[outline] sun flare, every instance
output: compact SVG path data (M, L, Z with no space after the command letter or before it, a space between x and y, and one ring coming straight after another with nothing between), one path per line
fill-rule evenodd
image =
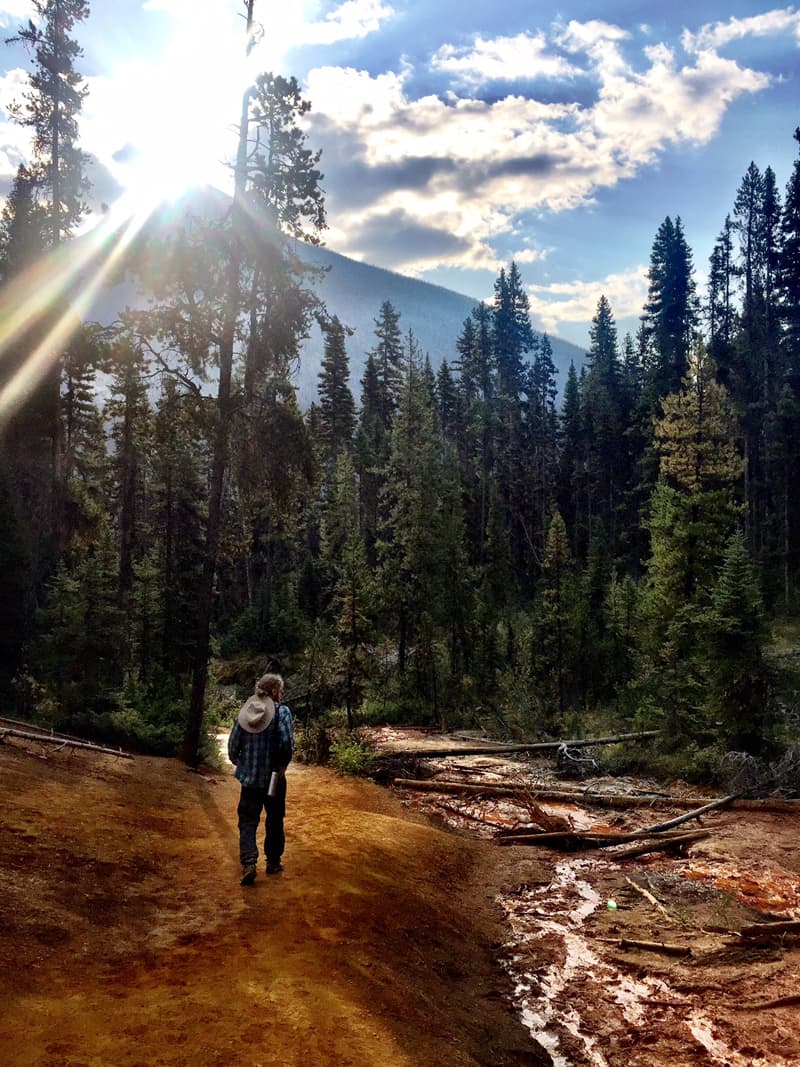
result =
M286 13L271 12L268 26L255 25L249 55L242 17L225 20L216 4L176 3L169 5L175 29L155 64L132 67L116 72L115 114L118 127L126 130L127 144L116 156L116 177L138 208L177 197L189 187L209 185L228 190L232 187L231 164L234 157L243 93L262 70L277 70L281 57L302 32L302 5L286 4Z

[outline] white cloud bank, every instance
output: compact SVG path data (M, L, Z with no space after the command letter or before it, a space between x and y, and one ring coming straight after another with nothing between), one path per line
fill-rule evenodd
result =
M600 296L605 294L616 320L627 317L640 315L647 296L648 286L647 265L641 264L623 272L613 273L597 280L527 286L531 294L534 317L544 330L550 333L558 333L561 324L588 323L595 317Z
M726 22L707 23L695 34L685 29L682 38L683 47L689 52L698 52L723 48L731 42L752 37L761 37L782 36L792 33L800 45L800 12L788 7L744 18L733 17Z
M548 51L547 41L543 33L532 34L521 33L515 36L498 37L492 40L477 37L472 48L459 48L449 45L442 46L432 58L431 65L436 70L452 74L458 84L477 85L494 80L507 80L569 78L578 73L578 69L561 56Z
M762 92L771 83L768 75L721 56L711 48L696 49L684 63L665 44L650 44L638 52L639 70L623 55L622 46L631 36L620 28L598 20L559 27L554 39L597 84L594 102L543 102L521 94L488 101L467 93L411 97L411 69L375 75L350 68L324 67L309 72L308 89L314 108L309 120L312 144L321 144L331 218L337 221L329 241L345 253L415 273L441 266L494 268L494 239L510 235L516 218L535 211L563 212L591 202L597 191L633 177L672 146L706 144L715 136L730 104L742 95ZM512 69L527 79L530 67L518 57L547 58L544 35L476 40L472 50L438 49L432 65L464 82L495 77L504 58L507 78ZM405 225L387 229L377 225L402 218Z
M322 19L307 23L302 30L302 44L331 44L339 41L362 38L378 30L383 22L393 17L395 12L391 6L378 0L347 0ZM294 0L286 0L290 5Z

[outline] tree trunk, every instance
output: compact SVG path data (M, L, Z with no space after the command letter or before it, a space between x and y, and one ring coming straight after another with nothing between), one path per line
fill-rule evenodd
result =
M189 714L180 757L192 767L197 764L204 709L217 557L222 518L223 487L228 459L231 409L231 389L235 332L240 308L239 291L243 252L241 236L244 214L242 203L246 184L250 89L243 95L235 175L225 312L219 349L219 379L213 447L212 471L209 494L206 547L201 587L197 607L197 633ZM251 44L254 0L247 0L247 52Z

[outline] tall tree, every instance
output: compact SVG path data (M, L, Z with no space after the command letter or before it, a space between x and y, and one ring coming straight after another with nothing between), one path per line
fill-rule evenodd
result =
M778 294L779 313L783 328L781 345L784 363L795 390L800 396L800 157L795 163L786 188L783 214L781 220L781 244L776 283ZM794 138L800 147L800 126L794 131Z
M352 448L356 422L354 401L349 385L349 362L345 344L345 330L338 318L334 317L326 326L324 352L319 378L319 429L326 467L331 473L335 468L338 457Z
M655 441L660 459L660 478L653 492L648 525L652 542L642 603L643 619L642 637L650 670L652 692L666 716L667 731L674 742L695 726L691 719L702 692L705 661L702 655L701 625L715 577L738 519L735 490L742 468L736 445L736 417L726 390L716 382L713 364L700 341L696 343L681 393L671 394L663 401L663 416L657 421Z
M402 381L403 343L399 322L400 317L389 300L383 302L374 321L376 342L368 354L372 356L378 387L379 412L386 432L390 430L394 413L397 407Z
M216 365L217 388L211 436L208 504L204 569L196 603L197 637L191 697L182 755L187 762L197 762L204 707L215 584L225 519L225 492L237 398L234 389L234 369L238 356L244 361L248 403L285 408L288 432L272 432L263 418L240 437L246 443L260 440L274 450L276 440L284 448L305 431L287 377L287 363L298 336L307 326L314 302L303 285L304 269L293 251L295 238L306 233L313 237L325 220L315 155L304 148L304 135L296 133L305 109L294 81L264 76L243 96L234 179L233 205L225 219L178 234L162 272L161 299L151 314L140 319L148 344L155 338L161 350L177 356L186 369L183 377L196 383L211 363ZM290 307L278 348L260 343L273 316L287 309L279 298L287 294ZM247 49L253 45L253 0L246 0ZM255 374L267 379L258 390L254 386ZM251 345L254 326L260 334ZM276 94L285 97L281 102L272 99Z
M29 170L47 203L49 222L49 243L54 247L70 234L87 209L83 199L88 190L84 154L78 147L78 119L88 88L73 64L84 54L72 35L76 25L89 17L89 4L84 0L31 0L38 22L29 21L10 41L21 41L34 55L34 70L21 101L12 104L10 110L16 121L34 130L34 160Z
M737 319L735 293L739 270L736 263L733 239L734 225L731 217L727 214L722 231L718 237L710 258L707 306L706 310L709 340L709 353L716 362L721 379L725 385L730 385L733 344Z
M657 231L652 248L648 275L649 285L647 302L645 306L645 321L651 350L648 378L648 401L652 412L660 397L679 390L688 366L688 359L692 338L697 326L698 310L691 251L685 237L680 217L673 222L668 215Z

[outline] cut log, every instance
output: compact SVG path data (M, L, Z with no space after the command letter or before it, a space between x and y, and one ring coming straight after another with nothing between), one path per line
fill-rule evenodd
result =
M623 938L603 938L594 939L601 942L617 945L622 950L635 949L659 953L677 957L691 956L693 953L691 947L674 944Z
M397 749L383 745L380 754L394 758L398 757L426 759L446 756L491 755L508 753L557 751L560 747L565 745L569 748L577 748L647 739L658 736L659 731L647 731L636 733L623 734L608 737L514 744L490 743L454 748L434 748Z
M707 830L664 836L659 836L654 840L613 854L613 858L621 860L633 858L656 851L664 851L681 847L711 836L711 832Z
M53 735L32 733L13 729L0 729L0 742L6 737L13 737L33 741L54 744L64 747L69 747L91 751L103 754L107 754L126 759L134 759L133 755L123 751L100 746L87 742L76 741Z

